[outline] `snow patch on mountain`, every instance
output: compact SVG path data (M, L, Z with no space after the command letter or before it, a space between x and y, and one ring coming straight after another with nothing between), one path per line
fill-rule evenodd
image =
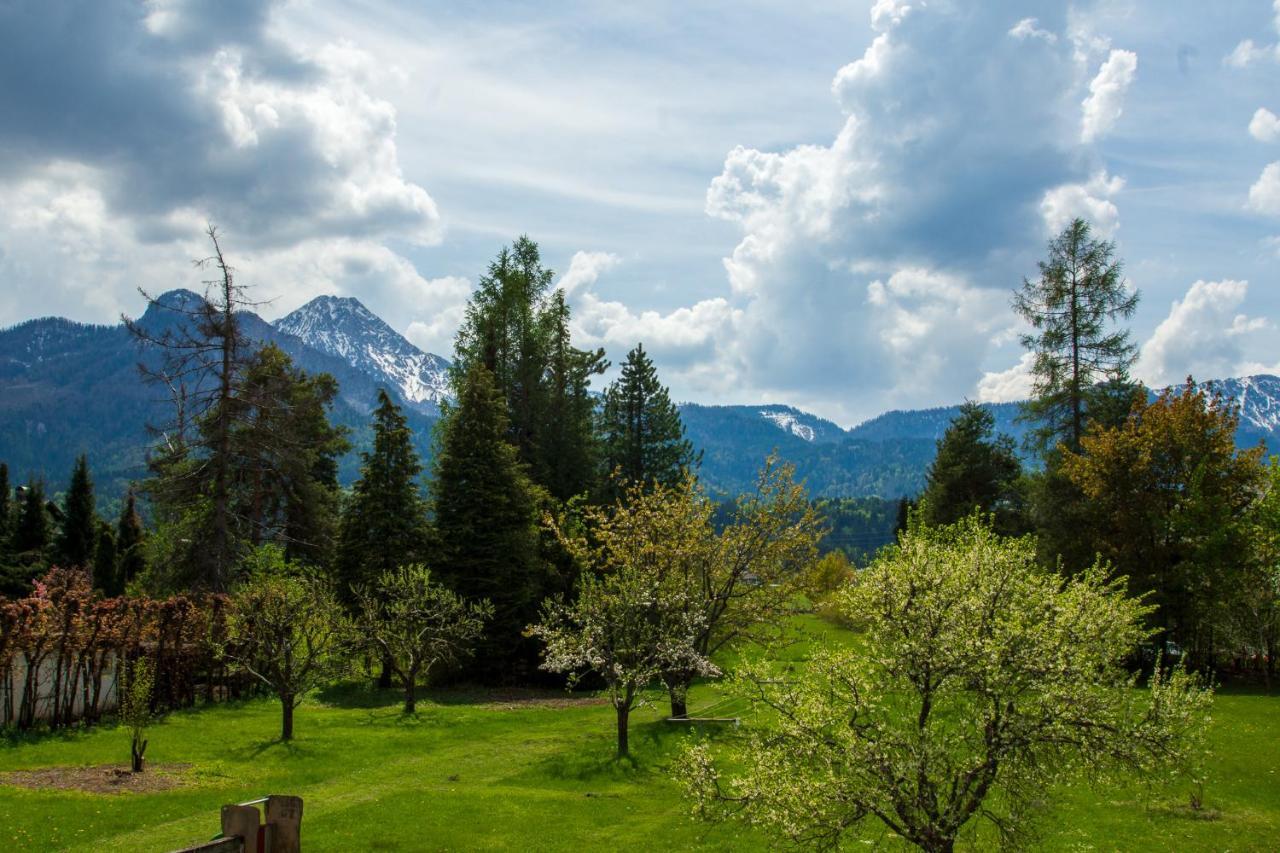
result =
M1264 433L1273 432L1280 428L1280 377L1264 374L1232 379L1220 380L1211 384L1225 396L1234 399L1239 408L1242 425L1251 426Z
M293 335L319 351L342 358L354 367L388 386L407 402L434 409L440 402L450 399L448 375L449 362L442 357L420 350L353 297L320 296L272 324L277 330Z
M801 422L796 415L788 411L766 410L760 410L760 416L772 422L780 429L808 442L814 442L816 435L814 428Z

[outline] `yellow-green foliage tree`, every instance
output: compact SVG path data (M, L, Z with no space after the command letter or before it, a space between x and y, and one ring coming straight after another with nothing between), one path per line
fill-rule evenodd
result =
M1148 776L1190 764L1198 753L1211 694L1182 669L1154 676L1142 692L1123 663L1148 633L1143 622L1150 608L1125 593L1124 583L1098 566L1070 580L1039 569L1032 538L1002 539L978 516L938 529L914 523L897 545L886 549L839 599L846 616L866 626L860 647L818 650L804 669L783 679L766 664L744 669L735 684L766 710L759 727L720 764L706 743L690 748L678 769L699 811L709 819L736 815L803 846L833 850L855 826L875 822L925 851L951 851L963 829L976 819L992 820L1007 842L1016 844L1046 786L1063 775L1086 769L1094 780L1113 770L1131 769Z
M1239 450L1234 442L1239 414L1229 402L1189 381L1180 389L1164 391L1153 403L1138 403L1122 426L1093 429L1083 437L1081 453L1064 452L1061 470L1088 499L1090 529L1079 533L1090 536L1097 551L1128 577L1133 594L1151 592L1154 623L1166 638L1194 654L1198 663L1213 665L1241 591L1240 579L1254 557L1255 540L1250 534L1250 516L1265 491L1266 475L1262 448Z

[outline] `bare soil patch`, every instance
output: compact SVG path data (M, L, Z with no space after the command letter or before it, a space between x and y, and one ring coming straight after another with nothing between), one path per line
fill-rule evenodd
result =
M0 773L0 784L47 790L75 790L98 794L111 794L128 792L147 793L169 790L190 784L190 764L161 764L149 766L143 773L132 773L125 765L105 765L82 767L53 767Z
M532 708L568 708L607 704L608 700L604 697L575 695L561 691L530 688L496 688L473 691L458 691L467 696L466 700L480 706L497 710L526 710Z

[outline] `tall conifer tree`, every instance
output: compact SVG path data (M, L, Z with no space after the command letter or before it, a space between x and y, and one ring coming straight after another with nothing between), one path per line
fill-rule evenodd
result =
M376 578L403 565L427 561L430 538L426 504L422 496L418 479L422 469L405 417L386 392L381 389L374 414L372 451L362 453L362 468L342 517L335 565L340 595L349 607L354 605L353 588L372 584Z
M1129 289L1123 279L1121 263L1114 258L1114 243L1094 239L1089 224L1078 217L1048 244L1048 259L1039 263L1040 276L1035 280L1026 280L1014 299L1014 309L1032 326L1033 332L1023 337L1023 344L1035 355L1032 369L1035 379L1032 399L1027 403L1024 418L1037 424L1030 436L1042 452L1051 451L1060 443L1077 453L1095 401L1101 409L1112 409L1108 403L1128 382L1128 370L1136 358L1137 348L1130 342L1127 329L1114 328L1115 321L1133 316L1140 294Z
M1012 439L1004 435L997 436L994 429L995 419L989 411L976 403L966 402L938 442L936 455L928 470L922 499L925 521L934 525L953 524L976 510L996 515L996 531L1007 534L1021 532L1023 509L1018 487L1021 468Z
M13 526L14 508L7 464L0 462L0 561L3 561L8 553Z
M122 512L117 524L115 539L117 555L117 575L119 588L122 593L127 584L145 571L146 565L144 549L145 532L141 517L137 510L135 494L132 486L128 492Z
M697 465L701 458L686 437L678 409L671 401L667 390L659 381L656 368L639 343L628 355L622 366L621 375L606 391L601 419L601 436L606 474L606 495L611 498L621 495L627 484L659 484L670 487L679 483L687 470Z
M12 539L12 550L27 563L34 563L42 561L50 544L50 535L48 515L45 506L44 488L42 483L33 479L29 483L23 494Z
M82 454L77 458L64 502L59 534L56 545L56 561L66 567L88 567L92 562L97 543L97 518L95 508L95 496L86 456Z
M526 626L537 620L537 607L550 584L549 574L539 555L539 537L536 523L539 499L514 446L508 440L508 423L503 396L485 365L476 361L461 380L457 401L444 418L433 484L434 506L440 549L438 573L442 581L465 599L491 601L496 611L475 654L475 675L489 681L521 678L536 665L537 646L522 636Z
M104 522L99 522L93 563L95 584L108 598L123 594L124 588L118 570L118 558L115 539L110 526Z

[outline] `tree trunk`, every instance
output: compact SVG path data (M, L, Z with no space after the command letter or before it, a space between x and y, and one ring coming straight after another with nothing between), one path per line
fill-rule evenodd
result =
M690 685L688 681L671 680L667 684L669 693L671 712L670 717L675 718L684 718L688 717L687 702L687 695Z
M383 657L381 664L381 668L377 683L378 689L389 689L392 685L392 664L388 657Z
M136 773L140 773L144 771L144 756L148 741L143 739L139 736L135 735L132 740L131 747L131 772Z
M412 714L416 712L416 671L412 670L404 676L404 714Z
M629 757L628 728L630 708L625 706L616 706L617 718L617 757L622 758Z
M291 695L281 695L282 713L282 729L281 740L286 742L292 740L293 734L294 697Z

